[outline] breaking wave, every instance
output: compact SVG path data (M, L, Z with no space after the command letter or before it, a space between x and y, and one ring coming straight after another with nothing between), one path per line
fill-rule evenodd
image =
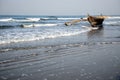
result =
M14 25L10 24L0 25L0 29L4 29L13 28L18 28L19 27L26 28L39 27L47 27L58 26L60 24L54 24L50 23L44 24L40 23L42 24L24 24Z
M16 22L36 22L40 20L40 19L28 18L26 19L20 19L22 20L18 19L14 19L11 21Z
M68 20L81 19L79 18L62 18L52 17L48 18L50 17L46 18L48 17L44 18L31 18L19 19L15 18L17 19L13 18L8 18L0 19L0 22L39 22L41 20Z
M22 24L21 27L26 28L32 27L36 27L47 26L57 26L59 24Z
M105 25L112 26L120 26L120 16L110 16L107 18L106 19L104 22Z
M111 16L107 18L110 19L120 19L120 16L113 16L115 17Z
M108 21L103 23L106 25L113 26L120 26L120 21Z
M0 22L6 22L13 21L13 19L11 18L3 18L5 19L0 19Z
M79 18L58 18L58 20L70 20L77 19L81 19Z
M40 21L40 18L30 18L20 19L8 18L3 18L5 19L0 19L0 22L35 22Z
M7 34L3 36L0 36L2 39L0 40L0 44L16 43L18 42L33 41L37 40L50 39L59 37L70 36L76 35L89 31L89 29L80 29L82 30L77 30L73 31L69 30L71 31L63 30L64 31L58 30L53 31L55 30L51 30L47 32L35 31L37 32L34 31L33 33L32 31L24 33L20 32L18 34L17 30L16 32Z
M25 18L31 21L39 21L41 19L39 18Z

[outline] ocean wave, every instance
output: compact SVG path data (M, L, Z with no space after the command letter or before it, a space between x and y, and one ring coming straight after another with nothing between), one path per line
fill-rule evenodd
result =
M58 26L60 24L54 24L49 23L45 24L18 24L14 25L12 24L8 24L0 25L0 29L4 29L13 28L18 28L23 27L21 28L26 28L39 27L47 27Z
M8 22L13 21L13 18L7 18L3 19L0 19L0 22Z
M63 18L65 17L61 18L63 17L59 18L55 17L56 18L52 17L54 18L50 17L52 18L40 18L40 20L70 20L79 19L81 18Z
M0 19L0 22L36 22L40 21L40 18L30 18L20 19L8 18L3 18L5 19Z
M11 21L16 22L36 22L40 20L32 19L22 19L24 20L20 19L22 20L18 19L14 19Z
M42 20L57 20L57 17L55 16L46 16L48 17L39 18Z
M28 20L33 21L37 21L35 22L40 21L40 18L25 18Z
M22 24L21 27L26 28L35 27L48 26L57 26L59 24Z
M108 21L103 23L106 25L113 26L120 26L120 21Z
M120 19L120 16L116 16L112 17L114 16L110 16L106 18L111 19Z
M81 19L79 18L70 18L64 17L66 18L62 17L64 18L60 17L62 18L54 17L50 17L40 18L36 18L32 17L34 18L30 17L32 18L6 18L0 19L0 22L39 22L41 20L68 20Z
M40 20L57 20L57 18L40 18Z
M58 18L58 20L70 20L77 19L81 19L79 18Z
M89 31L89 29L81 29L83 30L73 31L75 32L71 31L62 31L60 30L56 31L52 31L48 32L50 31L46 32L36 32L32 33L34 32L22 33L15 33L15 36L12 32L10 35L10 33L7 35L3 36L3 39L0 40L0 44L3 44L16 43L20 42L33 41L37 40L50 39L59 37L70 36L76 35Z
M57 18L25 18L21 19L17 18L2 18L4 19L0 19L0 22L39 22L41 20L57 20Z

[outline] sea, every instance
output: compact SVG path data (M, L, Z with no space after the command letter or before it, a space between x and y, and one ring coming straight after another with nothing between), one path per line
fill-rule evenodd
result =
M89 22L87 21L82 21L66 27L65 23L74 20L84 18L86 19L88 17L86 15L74 16L36 16L30 15L32 16L20 15L0 15L0 80L31 80L35 79L38 80L120 80L120 67L119 69L120 61L120 55L119 57L120 47L120 15L110 15L104 20L102 29L98 29L94 30L91 27Z
M90 27L90 24L86 21L80 22L70 26L65 26L64 23L67 22L74 20L84 18L88 18L85 16L33 16L9 15L1 15L0 18L0 46L4 46L6 45L10 47L13 47L17 45L24 47L22 46L28 45L32 43L34 43L33 45L35 44L35 47L37 44L42 45L48 45L69 44L74 43L85 42L85 37L80 37L85 35L83 34L92 30L89 28L84 28L86 27ZM104 30L112 32L111 33L109 36L106 37L108 38L114 33L118 33L114 36L116 37L120 37L120 16L116 15L115 16L111 16L106 19L105 20L103 24L104 28ZM38 42L36 43L34 42ZM1 47L0 49L1 51ZM12 45L13 44L15 45ZM21 45L22 44L24 45Z

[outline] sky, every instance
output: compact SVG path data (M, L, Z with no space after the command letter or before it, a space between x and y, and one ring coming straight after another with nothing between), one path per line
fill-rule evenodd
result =
M101 13L105 15L120 15L120 0L0 0L0 15L85 15L89 13L89 14L96 15L101 14Z

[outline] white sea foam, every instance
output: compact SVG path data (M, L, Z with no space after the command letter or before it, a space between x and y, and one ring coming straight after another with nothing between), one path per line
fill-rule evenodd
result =
M36 22L40 20L40 18L26 18L27 20L34 21Z
M56 16L55 18L53 17L48 18L50 17L46 18L39 18L42 20L57 20Z
M7 19L0 19L0 22L6 22L14 20L11 18L5 18Z
M94 27L82 26L82 27L87 29L88 31L92 30L96 30L100 28L98 27Z
M5 19L0 19L0 22L36 22L40 20L40 18L32 18L20 19L8 18L3 18Z
M22 27L26 28L35 27L48 26L57 26L59 24L23 24Z
M108 21L104 22L105 25L118 26L120 26L120 21Z
M104 24L106 25L115 26L120 26L120 16L111 16L107 18L105 22L104 20Z
M32 20L24 19L18 20L20 19L14 19L11 21L18 22L35 22Z
M58 18L58 20L70 20L77 19L81 19L79 18Z
M110 17L107 18L110 19L120 19L120 16L113 16L115 17L110 16Z
M57 26L59 24L34 24L34 26Z
M70 31L64 30L54 30L56 31L52 30L51 30L47 32L48 31L44 32L37 31L33 32L29 31L31 32L21 33L23 32L19 33L15 32L14 34L11 33L10 35L10 33L4 36L3 35L3 40L0 40L0 44L15 43L29 41L41 40L46 39L50 39L59 37L70 36L76 35L89 31L89 29L83 29L81 30L77 30L73 31L69 30Z
M22 28L27 28L34 27L33 24L29 24L29 25L24 24L20 26L24 27Z
M106 21L108 22L104 22L104 24L116 24L118 22L114 21Z

